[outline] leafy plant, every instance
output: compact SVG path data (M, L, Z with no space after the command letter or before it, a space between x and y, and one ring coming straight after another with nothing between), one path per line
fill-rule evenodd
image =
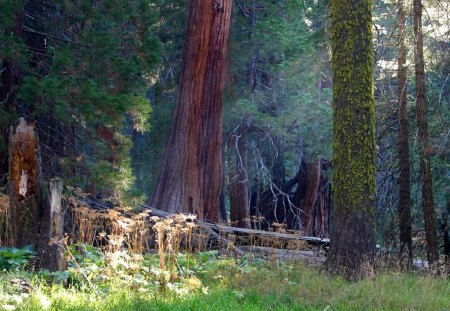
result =
M36 253L35 253L30 245L20 248L12 248L0 247L0 270L4 271L5 270L16 270L25 267L30 261L30 260L34 258Z

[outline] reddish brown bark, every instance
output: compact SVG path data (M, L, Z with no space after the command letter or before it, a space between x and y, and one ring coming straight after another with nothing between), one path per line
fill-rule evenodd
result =
M218 217L218 201L221 185L222 108L223 73L225 65L232 4L231 0L191 0L189 10L189 18L183 57L183 63L180 75L180 83L175 111L172 126L151 204L155 207L171 212L179 211L195 213L200 218L205 218L215 221Z
M318 188L317 197L314 209L312 215L312 227L310 235L320 237L329 237L328 218L330 217L328 207L330 198L329 195L329 186L330 188L329 178L323 174L321 174L320 179L320 183Z
M11 136L10 142L9 173L10 223L12 242L13 246L20 247L31 245L36 248L37 247L39 232L39 219L42 213L42 197L40 183L40 169L38 151L38 140L33 125L28 125L22 117L18 126Z
M398 0L398 27L399 31L398 56L398 111L399 125L398 142L399 164L400 169L399 184L399 218L400 240L400 252L399 256L401 267L405 269L412 265L412 237L411 220L410 197L410 168L409 145L409 140L408 129L409 125L407 113L407 75L406 58L407 54L406 43L406 15L404 7L404 0Z
M321 178L320 160L316 160L316 161L308 166L308 183L306 189L306 193L304 201L302 205L302 218L303 228L304 234L308 235L312 235L312 224L314 208L318 197L318 192Z
M49 202L45 203L43 198L41 164L39 150L39 141L35 131L34 124L29 124L21 117L19 124L11 136L10 141L9 170L9 200L10 204L9 215L9 222L13 247L20 247L31 245L38 255L35 267L49 269L53 271L64 269L64 256L60 248L56 244L48 245L52 239L57 240L63 239L63 232L64 218L61 206L62 181L56 178L50 181Z
M418 140L420 151L420 171L422 187L423 211L424 215L427 246L427 255L429 263L431 267L438 263L439 258L438 253L436 223L436 215L433 196L431 162L430 148L427 119L426 117L425 78L425 74L423 50L422 17L422 4L421 0L414 0L413 4L414 26L414 52L415 58L416 96L416 113L418 132Z

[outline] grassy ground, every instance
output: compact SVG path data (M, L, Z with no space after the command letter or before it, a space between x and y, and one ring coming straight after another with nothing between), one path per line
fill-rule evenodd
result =
M147 275L141 269L139 273L131 273L128 265L125 269L109 271L101 263L92 271L81 265L90 281L76 280L73 273L73 279L64 285L57 285L33 273L21 272L0 273L0 310L222 310L226 311L237 310L241 311L250 310L450 310L450 283L448 279L408 274L386 273L379 274L375 280L367 280L350 284L341 279L331 279L314 269L298 264L277 264L261 261L251 262L247 261L210 257L206 259L194 261L191 268L184 278L166 282L165 286L161 286L154 272ZM31 284L25 286L11 283L12 277L26 280ZM135 283L136 279L144 281Z

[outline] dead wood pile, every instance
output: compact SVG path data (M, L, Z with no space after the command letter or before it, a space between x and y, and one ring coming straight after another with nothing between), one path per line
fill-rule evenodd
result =
M173 239L174 234L180 234L176 237L179 244L192 251L208 249L212 247L226 250L240 256L250 253L256 257L270 259L276 257L281 260L300 260L308 262L323 262L323 251L319 251L329 243L329 239L303 236L299 234L266 231L240 228L198 220L192 215L171 214L142 204L138 210L127 209L95 198L71 188L72 195L64 197L65 206L70 210L70 239L74 242L80 242L95 245L106 245L113 243L107 247L118 249L124 245L133 251L146 252L158 246L156 241L157 231L156 223L165 221L165 229ZM189 223L195 224L195 228L190 231L185 228L193 228ZM187 238L186 234L192 235Z

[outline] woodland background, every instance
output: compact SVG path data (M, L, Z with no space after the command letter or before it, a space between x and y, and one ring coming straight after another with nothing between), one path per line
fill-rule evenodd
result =
M0 110L0 183L3 192L7 192L10 126L17 126L19 116L33 123L39 139L43 182L59 175L66 186L79 187L97 198L132 206L149 201L155 189L175 105L188 18L186 1L74 1L16 1L0 0ZM233 6L223 98L222 188L218 213L221 220L239 226L250 226L267 229L273 222L286 224L289 229L303 230L307 235L329 237L331 227L332 103L331 38L328 1L260 0L236 0ZM398 96L399 78L397 68L399 28L398 5L397 1L375 1L373 12L375 59L376 142L377 146L376 197L376 241L385 252L397 252L399 248L399 170L398 135L399 131ZM423 23L427 110L434 194L440 246L448 229L449 200L450 70L450 4L446 1L428 0L423 2ZM415 121L415 85L411 4L406 2L406 59L408 139L410 143L412 230L416 252L425 251L419 158L419 143ZM298 211L291 213L293 205L307 211L304 216Z

